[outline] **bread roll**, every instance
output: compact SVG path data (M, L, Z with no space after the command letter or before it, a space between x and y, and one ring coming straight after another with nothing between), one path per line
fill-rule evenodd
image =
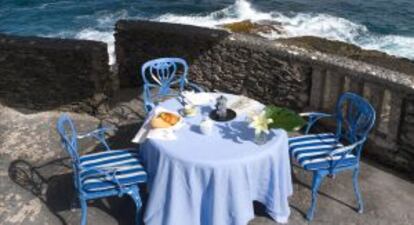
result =
M160 113L158 117L162 118L164 121L172 125L174 125L178 122L179 118L177 115L173 114L174 113L162 112L164 113Z
M158 117L154 117L151 121L151 126L154 128L166 128L171 127L171 124L162 119L163 118Z
M163 112L161 113L160 113L151 120L151 124L152 128L167 128L175 125L180 119L180 117L172 113L167 112Z

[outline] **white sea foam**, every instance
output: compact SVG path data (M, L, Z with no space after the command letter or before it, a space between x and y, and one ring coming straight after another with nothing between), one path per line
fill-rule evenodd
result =
M213 12L207 15L196 15L198 14L190 15L185 15L165 14L155 19L157 21L164 22L168 22L193 25L198 26L209 27L213 28L221 24L228 23L236 22L242 20L251 20L255 21L260 20L271 20L272 16L271 14L258 11L253 8L250 3L244 0L237 0L234 4L227 7L221 10Z
M109 63L109 65L113 65L115 62L115 48L114 44L115 40L114 37L113 32L99 31L95 29L91 28L86 28L88 29L83 29L83 30L76 34L75 38L79 39L92 40L101 41L107 43L108 47Z
M113 28L115 23L121 19L132 18L134 17L129 16L127 10L121 10L109 13L105 11L99 12L95 15L90 16L94 17L97 23L97 27L90 27L82 30L75 34L75 38L80 39L100 41L104 42L108 45L109 65L114 65L116 60L115 55L115 41Z
M392 55L402 56L410 59L414 59L414 37L407 37L395 35L377 36L373 35L368 37L365 44L361 46L367 49L371 49L380 50Z
M289 17L279 13L273 13L273 19L281 23L283 28L286 32L286 36L303 36L307 35L312 36L321 36L328 39L338 40L347 42L356 43L355 39L362 34L367 32L367 28L365 26L357 24L345 19L324 14L311 14L299 13L292 17ZM280 36L276 36L275 38Z

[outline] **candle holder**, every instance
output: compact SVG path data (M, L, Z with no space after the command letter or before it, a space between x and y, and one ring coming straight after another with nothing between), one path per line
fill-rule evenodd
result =
M227 98L222 95L216 99L215 110L212 111L209 116L212 120L222 122L230 121L236 117L236 112L231 109L227 108Z

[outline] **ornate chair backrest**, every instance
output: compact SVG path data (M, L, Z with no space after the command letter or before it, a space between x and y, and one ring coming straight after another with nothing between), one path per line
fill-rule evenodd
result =
M81 183L80 180L79 172L80 168L80 161L78 152L78 148L77 135L76 129L72 121L68 115L66 114L62 114L59 118L57 124L57 129L61 139L61 143L64 149L67 151L71 158L71 161L73 169L75 186L76 188L80 188Z
M374 109L365 99L358 95L350 92L347 92L341 95L337 103L336 109L337 123L337 129L336 134L339 139L345 140L351 144L352 144L358 141L365 140L373 127L375 123L376 114ZM362 147L360 145L357 149L357 154L359 158Z
M146 62L142 67L141 73L144 83L144 88L148 91L154 88L158 88L158 96L164 96L169 94L173 85L178 85L179 90L182 91L184 88L187 77L188 71L188 65L185 60L178 58L159 58Z

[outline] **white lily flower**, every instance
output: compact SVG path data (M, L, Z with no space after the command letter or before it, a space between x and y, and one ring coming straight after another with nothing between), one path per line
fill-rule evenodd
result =
M272 123L274 121L271 119L266 117L266 113L267 112L263 111L258 115L253 116L252 121L248 126L255 129L255 134L257 135L263 132L267 134L269 133L269 129L268 124Z

